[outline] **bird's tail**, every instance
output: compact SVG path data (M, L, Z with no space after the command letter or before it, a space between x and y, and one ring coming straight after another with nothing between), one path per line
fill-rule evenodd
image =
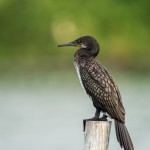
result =
M115 120L115 124L116 134L117 139L120 144L121 148L122 148L123 146L124 150L134 150L134 147L131 139L127 129L124 123L118 122L120 121Z

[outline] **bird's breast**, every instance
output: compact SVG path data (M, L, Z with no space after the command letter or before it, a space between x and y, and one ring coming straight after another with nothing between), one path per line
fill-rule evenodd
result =
M82 87L84 88L81 77L80 70L80 65L76 62L74 61L73 63L75 67L79 80Z

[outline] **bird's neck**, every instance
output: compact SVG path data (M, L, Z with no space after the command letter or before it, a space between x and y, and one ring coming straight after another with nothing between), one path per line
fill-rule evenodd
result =
M74 55L74 62L78 64L79 65L83 65L87 63L89 63L94 60L95 60L95 57L87 55L87 54L82 51L80 50L82 49L80 49L76 51Z
M88 59L95 58L96 57L98 53L96 54L92 54L92 50L88 50L81 48L79 49L75 52L74 57L79 57L83 59Z

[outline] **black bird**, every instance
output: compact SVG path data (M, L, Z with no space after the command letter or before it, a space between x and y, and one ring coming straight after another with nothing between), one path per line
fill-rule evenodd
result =
M95 58L98 54L100 50L100 47L97 41L93 37L89 36L84 36L77 39L72 42L66 44L62 44L58 45L59 47L70 46L75 46L80 48L75 52L74 57L74 64L77 71L80 82L82 86L90 97L92 99L94 107L96 108L96 112L94 118L91 119L94 120L99 120L100 112L107 114L110 118L114 119L115 123L116 135L117 139L122 149L123 146L124 150L134 150L133 144L127 129L125 125L125 110L123 105L121 96L118 88L115 82L112 77L109 73L100 62L98 62ZM103 119L108 118L104 114Z

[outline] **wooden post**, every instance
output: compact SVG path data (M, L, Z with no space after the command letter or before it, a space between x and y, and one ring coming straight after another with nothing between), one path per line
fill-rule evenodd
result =
M109 140L111 125L111 121L86 121L85 133L84 138L85 145L84 150L108 150Z

